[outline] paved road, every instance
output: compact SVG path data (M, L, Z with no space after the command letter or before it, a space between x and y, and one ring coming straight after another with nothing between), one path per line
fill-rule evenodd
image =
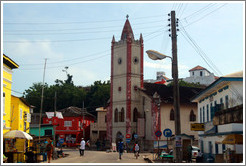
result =
M111 152L107 153L104 151L85 151L85 155L80 157L79 152L78 150L74 149L68 149L64 150L65 154L69 154L70 155L64 158L59 158L55 160L51 160L51 163L146 163L145 159L144 161L144 156L149 154L140 154L140 155L138 159L135 158L133 153L124 153L121 160L120 160L117 152Z

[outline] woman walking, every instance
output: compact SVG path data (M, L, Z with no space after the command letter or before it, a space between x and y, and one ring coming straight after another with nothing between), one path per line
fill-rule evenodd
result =
M53 152L53 148L52 141L50 140L48 140L48 144L46 146L46 150L48 159L48 163L50 163L51 156Z

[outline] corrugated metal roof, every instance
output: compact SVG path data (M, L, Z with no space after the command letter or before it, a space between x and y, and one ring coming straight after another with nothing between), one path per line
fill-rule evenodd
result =
M239 71L239 72L232 73L221 77L243 77L243 71Z
M160 96L162 101L169 102L173 102L173 86L168 86L161 84L148 83L144 83L144 88L142 91L146 93L147 95L152 96L153 96L156 91ZM180 103L190 103L190 99L199 93L202 89L200 88L188 87L184 87L180 86L179 88L180 94Z

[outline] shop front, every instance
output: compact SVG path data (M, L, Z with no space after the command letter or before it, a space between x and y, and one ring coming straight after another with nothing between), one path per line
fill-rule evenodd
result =
M29 139L30 140L34 139L28 134L22 131L18 130L11 130L3 135L4 140L4 154L7 158L7 162L10 163L21 163L25 162L25 156L24 154L29 143Z

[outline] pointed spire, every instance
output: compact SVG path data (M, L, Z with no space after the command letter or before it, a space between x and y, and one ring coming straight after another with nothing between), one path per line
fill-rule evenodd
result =
M115 43L115 38L113 34L112 43Z
M127 14L126 19L127 17L123 30L122 31L121 40L126 40L128 36L130 36L132 40L133 38L134 40L134 36L130 23L128 19L129 17Z
M143 40L142 33L140 33L140 42L143 43Z

